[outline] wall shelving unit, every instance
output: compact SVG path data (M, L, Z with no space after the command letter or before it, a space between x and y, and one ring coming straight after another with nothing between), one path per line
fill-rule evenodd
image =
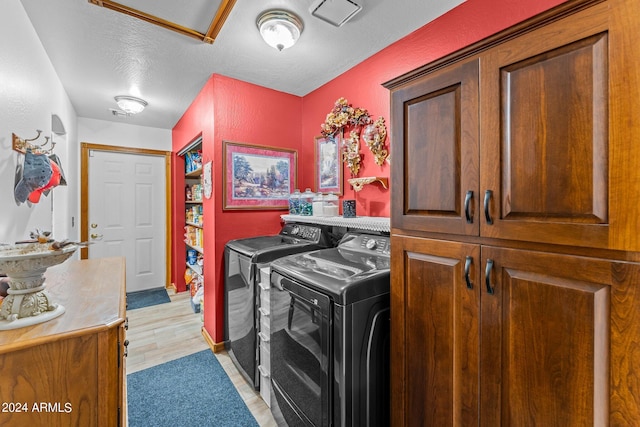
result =
M191 295L191 304L195 313L200 312L201 308L200 300L196 295L199 289L204 286L204 224L203 205L202 160L201 152L202 148L202 143L200 139L182 154L185 161L185 187L184 191L185 209L184 242L186 246L185 273L185 280Z

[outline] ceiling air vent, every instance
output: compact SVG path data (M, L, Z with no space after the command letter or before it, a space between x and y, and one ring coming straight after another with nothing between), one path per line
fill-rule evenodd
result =
M363 8L361 6L350 0L316 0L309 9L311 14L316 17L337 27L339 27L349 20Z

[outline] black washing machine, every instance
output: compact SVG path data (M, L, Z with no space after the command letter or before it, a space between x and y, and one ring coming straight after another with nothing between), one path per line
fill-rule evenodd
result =
M280 258L271 264L271 288L270 293L271 315L271 410L278 425L323 427L328 426L389 426L390 240L388 236L349 232L343 238L337 247Z
M228 241L225 247L225 347L234 363L246 380L257 390L260 378L258 374L259 348L257 344L258 314L260 300L257 296L257 284L260 280L260 269L279 257L324 248L329 246L329 234L326 227L322 226L286 223L278 235L262 236Z

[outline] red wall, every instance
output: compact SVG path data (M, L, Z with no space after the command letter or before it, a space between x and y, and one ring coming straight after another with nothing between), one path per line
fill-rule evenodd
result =
M224 264L223 253L225 243L230 239L278 233L280 227L279 216L285 211L224 211L222 197L222 140L298 149L298 188L314 187L314 166L314 150L314 137L320 134L320 126L338 98L344 97L355 107L366 108L375 119L382 114L389 126L389 92L380 84L484 38L561 3L565 0L468 0L463 4L371 57L318 89L301 98L213 74L173 131L173 151L178 151L199 135L203 135L203 162L213 161L214 197L204 202L205 228L205 328L215 342L222 343L224 303L223 286ZM175 161L173 182L174 193L174 231L173 282L184 286L183 279L185 252L182 240L184 217L182 192L184 188L183 167L181 161ZM356 194L346 182L350 172L345 169L345 198L356 198L358 215L375 216L389 216L390 193L377 184L367 186ZM362 143L363 163L359 176L389 176L389 165L377 166L367 148ZM389 152L393 155L393 140Z
M389 91L380 85L385 82L489 36L563 2L565 0L468 0L461 5L376 54L303 98L302 140L304 146L300 157L306 162L313 162L314 150L313 143L314 137L320 134L320 126L338 98L345 97L353 106L367 109L372 117L384 116L389 132L390 108ZM382 189L378 184L365 186L361 191L356 193L345 180L349 177L349 170L344 168L345 188L344 197L356 199L357 214L368 216L390 216L390 191ZM361 153L364 153L363 165L358 176L390 176L388 162L381 166L376 165L370 152L361 139ZM308 168L302 171L302 180L308 186L314 182L314 168ZM386 140L389 151L393 157L393 141Z
M229 240L260 235L277 234L281 227L280 216L285 210L223 210L223 141L227 141L300 150L301 144L302 98L214 74L173 130L173 151L179 150L203 133L203 163L213 161L213 197L203 203L204 216L205 286L205 329L217 344L223 341L224 287L224 247ZM184 279L179 277L184 271L185 250L182 241L184 218L182 190L184 186L184 171L182 161L177 161L174 170L174 182L178 197L174 197L175 207L174 229L175 257L174 283L184 285Z
M213 105L211 100L213 96L213 81L209 80L184 114L172 130L172 234L172 240L171 279L179 292L185 290L184 274L186 255L186 249L184 244L185 206L185 181L184 177L185 171L184 160L176 154L202 135L203 143L203 157L211 159L213 152ZM210 209L210 200L205 200L202 207L205 211ZM205 269L209 268L209 265L205 265Z

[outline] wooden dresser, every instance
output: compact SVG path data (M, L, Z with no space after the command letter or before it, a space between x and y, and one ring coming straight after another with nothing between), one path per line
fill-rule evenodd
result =
M126 426L125 386L126 325L125 258L105 258L89 260L70 261L49 269L46 274L47 291L67 310L59 317L41 324L0 332L0 426Z

